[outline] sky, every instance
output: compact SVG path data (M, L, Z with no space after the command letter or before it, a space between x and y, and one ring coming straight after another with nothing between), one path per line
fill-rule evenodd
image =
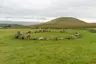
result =
M96 0L0 0L0 20L4 20L19 21L39 21L43 22L41 21L46 21L51 20L58 17L73 17L78 18L87 22L96 22Z

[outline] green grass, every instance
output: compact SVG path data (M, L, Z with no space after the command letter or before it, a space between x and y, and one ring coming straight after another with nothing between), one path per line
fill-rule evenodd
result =
M29 29L1 29L0 32L0 64L96 64L96 33L91 33L87 31L89 30L66 30L71 33L78 32L84 35L83 38L74 40L61 40L57 41L53 40L43 41L26 40L22 40L13 38L14 33L19 30L23 33L25 34ZM42 33L32 34L32 36L52 36L50 35L57 36L62 36L60 37L66 36L71 34L68 34L64 33L64 34L52 32L51 33L45 32L47 33ZM31 31L35 31L33 30L31 29L31 30Z

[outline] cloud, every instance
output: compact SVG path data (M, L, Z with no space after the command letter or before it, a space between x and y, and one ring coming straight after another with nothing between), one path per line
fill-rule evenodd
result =
M95 3L96 1L94 0L0 0L0 16L6 17L7 16L11 16L15 17L22 16L41 16L50 17L65 16L70 16L80 18L88 18L92 19L96 18L96 11L95 13L96 9L96 5Z

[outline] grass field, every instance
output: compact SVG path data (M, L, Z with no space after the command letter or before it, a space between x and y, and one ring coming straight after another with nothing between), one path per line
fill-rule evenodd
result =
M78 32L84 35L82 38L73 40L57 40L59 41L53 40L54 41L50 40L44 41L29 40L25 40L15 39L13 35L14 35L15 32L19 30L23 33L28 32L26 31L30 30L30 29L0 29L0 64L96 64L96 33L91 33L87 31L89 30L81 30L77 29L71 30L71 29L66 31L71 32ZM52 33L45 32L47 33L42 33L32 34L32 36L52 36L50 35L56 36L63 37L71 34L60 33L50 32ZM33 30L31 29L32 30L30 31L35 31Z

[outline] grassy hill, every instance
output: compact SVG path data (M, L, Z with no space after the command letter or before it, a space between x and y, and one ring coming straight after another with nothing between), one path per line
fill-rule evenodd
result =
M92 28L96 28L96 23L89 23L89 26Z
M83 21L76 18L70 17L59 17L61 18L57 18L48 22L36 25L31 26L33 27L40 28L76 28L89 27L87 28L91 27L96 27L96 24L89 24ZM93 25L94 25L95 26L93 26Z

